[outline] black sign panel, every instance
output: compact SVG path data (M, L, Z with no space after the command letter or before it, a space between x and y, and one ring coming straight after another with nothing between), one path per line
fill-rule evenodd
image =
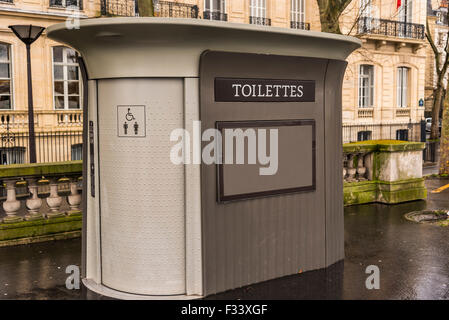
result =
M218 102L315 102L315 81L309 80L294 80L272 79L253 79L231 78L215 78L215 101Z

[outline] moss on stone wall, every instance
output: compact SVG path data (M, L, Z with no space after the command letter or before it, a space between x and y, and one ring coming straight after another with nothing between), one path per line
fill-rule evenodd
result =
M13 223L4 223L0 224L0 242L16 239L45 236L81 230L82 226L82 214L76 214L74 215L66 216L48 219L44 219L28 221L24 221Z
M79 174L82 172L82 160L79 161L73 161L50 163L23 164L8 165L6 166L0 166L0 177L4 178L35 176L58 175L64 176L62 175Z
M388 204L393 204L416 200L425 200L427 196L427 191L424 184L424 178L419 178L415 179L411 179L391 182L374 180L375 181L365 181L349 183L344 183L344 204L347 205L363 204L376 202Z

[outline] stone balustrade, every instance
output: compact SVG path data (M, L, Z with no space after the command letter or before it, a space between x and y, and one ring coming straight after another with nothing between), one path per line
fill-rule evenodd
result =
M36 130L43 129L49 129L46 127L82 127L83 120L82 117L82 110L55 110L51 111L47 110L35 110L34 115L34 121ZM24 129L24 130L28 129L28 110L0 110L0 129L4 130L8 128L17 130Z
M80 214L81 196L80 191L82 187L81 182L81 170L65 172L51 172L51 168L55 166L60 168L61 164L39 164L37 165L21 165L5 166L5 168L0 168L0 176L2 177L3 189L3 194L0 193L0 199L4 213L3 217L0 216L2 222L7 223L48 218L60 217L66 215ZM74 167L67 163L62 163L62 167L67 166ZM6 176L2 175L2 171L7 172ZM79 165L74 168L80 169ZM64 209L63 202L66 208Z
M370 180L372 179L371 170L372 168L368 166L371 162L372 152L368 150L358 152L350 153L343 153L343 178L345 182L353 182Z
M357 204L373 202L390 203L397 203L422 199L426 199L426 191L422 174L422 151L424 148L424 143L418 142L409 142L393 140L371 140L345 144L343 146L343 165L344 197L345 205Z

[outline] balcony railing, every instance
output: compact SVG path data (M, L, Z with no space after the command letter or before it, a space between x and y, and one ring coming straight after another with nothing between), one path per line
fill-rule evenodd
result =
M139 16L138 2L135 0L101 0L101 14L108 16ZM188 18L198 18L199 11L198 6L194 5L187 4L168 1L159 1L158 9L161 17Z
M138 6L136 0L101 0L101 14L105 16L138 16Z
M250 24L254 24L261 25L271 26L271 19L267 18L261 17L250 16Z
M358 34L371 34L389 36L401 38L406 38L423 40L425 36L425 29L424 25L420 24L402 22L398 21L381 19L377 19L369 17L361 17L358 21L358 29L357 27Z
M68 8L78 8L79 10L83 10L83 4L82 0L50 0L49 5L51 6L49 7Z
M290 26L293 29L310 30L310 23L301 22L295 21L291 21Z
M226 13L224 13L217 11L204 11L203 14L203 19L211 20L226 21L228 20L228 17Z
M46 124L51 123L55 126L62 127L76 127L81 128L83 120L82 117L82 110L66 110L44 111L37 110L34 114L34 121L36 129L41 130L45 129ZM1 110L0 115L0 132L7 129L28 130L28 111L22 110Z

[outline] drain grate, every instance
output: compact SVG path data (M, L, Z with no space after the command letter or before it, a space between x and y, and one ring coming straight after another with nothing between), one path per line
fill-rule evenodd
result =
M447 226L449 225L449 210L423 210L421 211L415 211L405 214L405 218L408 220L419 223L434 224L436 225Z

